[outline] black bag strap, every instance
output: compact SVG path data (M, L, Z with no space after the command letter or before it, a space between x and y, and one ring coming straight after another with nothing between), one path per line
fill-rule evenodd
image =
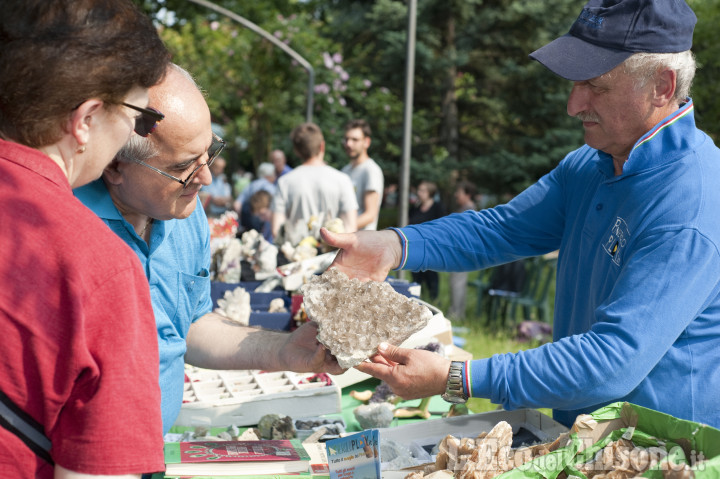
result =
M36 454L50 464L55 465L50 454L51 442L49 438L45 435L43 426L17 406L4 392L0 391L0 425L17 436Z

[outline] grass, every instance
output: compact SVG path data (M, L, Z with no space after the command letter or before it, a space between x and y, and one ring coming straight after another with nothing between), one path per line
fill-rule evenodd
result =
M538 345L538 343L526 342L520 342L515 339L515 328L509 326L505 328L486 326L486 313L483 312L481 316L476 315L477 294L475 288L468 286L467 293L467 301L465 315L459 318L452 318L453 334L465 340L463 349L471 353L475 359L489 357L493 355L529 349ZM424 290L422 294L422 299L438 308L446 314L450 307L449 281L447 273L440 273L439 296L433 301L428 298ZM490 411L498 409L498 405L491 403L488 399L478 398L471 398L468 403L468 407L474 413ZM474 272L469 274L469 282L476 278L480 273ZM551 409L540 409L544 414L551 415ZM554 283L550 289L550 297L554 298Z

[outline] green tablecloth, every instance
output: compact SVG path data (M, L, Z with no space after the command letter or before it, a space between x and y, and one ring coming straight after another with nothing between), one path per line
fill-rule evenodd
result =
M362 430L354 415L354 409L363 403L351 397L349 392L354 391L374 390L379 383L377 379L369 379L362 382L343 388L342 393L342 417L346 424L346 430L350 432ZM446 402L439 396L434 396L430 399L429 410L432 414L429 420L441 418L450 408L450 404ZM426 420L424 419L418 417L412 418L394 419L390 427L395 427L399 425L422 421ZM421 400L413 400L400 402L396 407L416 407L420 404Z

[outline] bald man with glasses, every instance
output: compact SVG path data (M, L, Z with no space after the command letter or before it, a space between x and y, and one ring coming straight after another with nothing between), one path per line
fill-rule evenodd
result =
M212 181L209 167L220 154L226 143L212 132L210 112L202 94L188 73L175 65L170 65L165 80L149 90L149 104L165 118L144 115L144 119L153 124L140 129L147 135L135 134L104 172L102 178L75 191L76 196L97 215L137 253L149 281L159 340L163 427L165 433L172 426L180 410L184 385L184 363L211 369L257 369L281 371L342 373L342 369L316 340L317 329L311 322L291 333L268 331L242 326L212 312L209 272L210 264L210 238L208 220L198 198L200 189Z

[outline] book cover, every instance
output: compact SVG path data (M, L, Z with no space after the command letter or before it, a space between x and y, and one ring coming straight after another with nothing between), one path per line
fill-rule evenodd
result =
M166 475L265 475L308 472L310 458L298 440L262 440L257 441L210 441L165 443L165 451Z
M325 443L316 442L318 443L303 443L303 446L310 457L310 474L314 477L329 477L329 469Z
M378 429L371 429L326 442L330 479L380 479L381 475L380 471L381 461L379 452Z

